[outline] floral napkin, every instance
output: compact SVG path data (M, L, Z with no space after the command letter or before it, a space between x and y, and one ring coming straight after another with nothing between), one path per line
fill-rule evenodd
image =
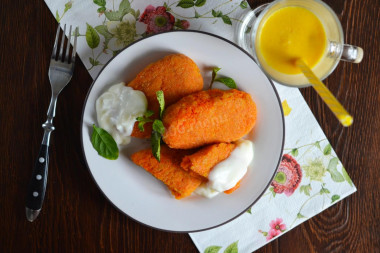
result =
M284 152L281 163L273 182L258 202L244 214L229 223L211 230L189 234L200 252L252 252L356 191L356 189L346 171L339 160L298 89L285 87L276 84L282 103L285 115L286 138ZM59 23L78 26L78 53L92 77L95 78L104 65L123 48L137 39L161 32L178 29L202 30L221 36L233 41L234 25L240 22L239 16L249 7L247 1L235 0L181 0L177 1L89 0L85 1L45 0L45 1Z

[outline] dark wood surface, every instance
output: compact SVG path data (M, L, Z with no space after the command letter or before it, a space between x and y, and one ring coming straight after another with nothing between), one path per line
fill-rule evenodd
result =
M47 72L52 45L57 23L43 1L3 0L1 4L0 67L0 123L1 127L0 150L0 252L197 252L196 248L188 235L158 231L139 224L116 210L101 193L93 181L84 161L80 143L80 118L85 97L92 80L82 63L78 61L71 84L60 95L54 124L56 128L52 138L48 185L44 205L39 218L32 224L25 219L25 193L42 137L41 124L45 121L50 95L50 90ZM364 48L365 54L362 64L339 63L338 69L324 82L353 116L356 122L349 128L343 128L312 89L306 88L301 91L359 191L262 248L257 252L380 252L379 240L380 224L379 188L380 178L380 73L380 0L327 0L328 4L336 11L342 23L346 41ZM252 1L253 8L268 1Z

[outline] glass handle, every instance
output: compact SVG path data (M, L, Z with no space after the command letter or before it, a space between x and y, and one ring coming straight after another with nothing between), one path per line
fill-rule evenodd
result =
M341 60L354 63L359 63L362 61L364 52L362 48L355 46L346 44L343 46L342 57L341 55Z

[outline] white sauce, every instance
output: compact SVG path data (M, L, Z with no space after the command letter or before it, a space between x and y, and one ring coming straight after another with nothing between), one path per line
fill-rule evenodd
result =
M253 144L251 141L242 139L236 142L237 146L231 153L229 157L216 165L214 167L211 171L208 177L208 182L202 185L196 189L195 193L206 197L211 198L217 195L218 193L223 192L234 187L243 177L246 173L247 169L253 158Z
M207 186L207 183L203 183L193 192L195 193L202 196L209 198L212 198L218 195L220 192L217 191L212 189Z
M99 126L111 134L115 140L117 144L122 145L128 144L130 141L132 131L137 117L143 116L143 115L147 109L147 100L143 92L139 91L127 86L123 83L119 83L112 86L97 99L96 104L97 119Z

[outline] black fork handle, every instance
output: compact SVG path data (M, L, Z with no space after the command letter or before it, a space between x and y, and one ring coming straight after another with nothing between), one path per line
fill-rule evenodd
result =
M31 179L30 180L27 192L26 201L26 215L28 220L32 222L36 219L41 210L46 190L48 172L49 154L49 146L42 144L40 148L38 156L35 162L35 164Z
M52 123L53 119L54 118L48 117L48 120L42 125L45 130L42 142L34 167L27 191L26 202L26 215L28 220L32 222L36 219L39 214L41 210L46 191L47 179L48 174L49 154L49 145L51 132L55 129ZM55 103L53 107L55 108Z

